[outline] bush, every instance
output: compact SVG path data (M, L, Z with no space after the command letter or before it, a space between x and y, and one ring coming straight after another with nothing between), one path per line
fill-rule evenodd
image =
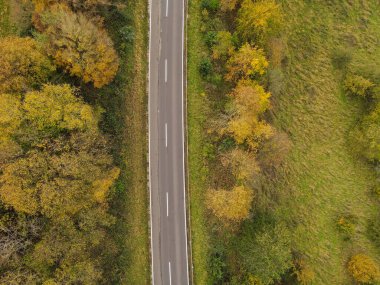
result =
M370 221L367 227L367 234L370 240L378 247L380 247L380 221L379 217L375 217L372 221Z
M211 61L207 58L203 58L201 62L199 67L199 71L202 77L204 77L204 78L208 76L212 73L212 69L213 67Z
M133 42L135 36L134 31L132 26L123 26L125 27L120 28L119 32L123 41L129 43Z
M208 47L211 48L217 43L217 32L213 31L210 31L206 33L205 38L205 42Z
M380 161L380 104L378 104L374 110L369 114L363 118L363 119L350 134L352 140L352 144L356 149L359 153L372 162Z
M335 67L333 68L344 70L352 60L352 56L350 52L346 50L338 49L340 50L336 50L332 55L332 65Z
M355 231L355 222L353 217L349 216L343 216L339 218L337 223L340 231L344 236L344 237L346 240L350 239L353 234Z
M352 257L348 264L348 269L353 278L358 282L366 284L373 284L376 282L380 281L380 271L377 265L373 259L364 254L357 254Z
M308 284L312 284L312 283L315 278L315 273L309 266L305 261L304 259L298 259L293 262L294 264L294 274L299 284L304 285Z
M247 272L260 279L263 284L272 284L283 276L292 266L292 256L290 246L290 232L284 224L275 224L270 225L264 220L260 222L260 216L257 216L256 221L256 225L248 225L248 227L243 228L242 234L238 237L238 251L241 257L242 265ZM259 229L255 226L260 223L265 223Z
M345 91L352 95L356 95L364 97L369 95L371 90L374 85L371 81L359 75L348 75L343 84Z
M219 0L202 0L201 4L201 8L204 9L208 10L210 12L216 12L219 8L220 5Z

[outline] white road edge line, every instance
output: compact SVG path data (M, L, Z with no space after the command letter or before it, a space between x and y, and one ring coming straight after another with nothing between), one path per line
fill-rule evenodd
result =
M165 141L166 149L168 146L168 134L167 123L165 123Z
M169 215L169 201L168 192L166 192L166 203L167 209L166 214L167 212L167 218Z
M183 0L183 4L182 25L182 78L182 125L183 129L182 133L183 147L183 178L184 204L185 230L186 253L186 264L187 284L189 285L189 277L188 250L187 229L187 216L186 211L187 207L186 202L186 184L185 179L186 181L185 170L185 138L184 134L185 130L184 117L184 51L184 46L185 18L185 1L187 0Z
M149 155L148 153L149 169L149 181L150 199L149 203L150 211L150 226L151 260L151 276L152 280L151 281L154 285L154 266L153 261L154 263L153 250L153 230L152 207L152 184L151 180L152 175L151 170L152 172L151 159L151 134L150 129L151 125L150 98L150 92L151 80L150 76L151 72L151 56L152 34L152 0L149 0L149 44L148 49L149 57L148 55L149 60L148 67L148 149Z
M170 0L166 0L166 17L168 17L168 8L169 4L168 1Z
M167 81L167 59L165 59L165 84Z
M171 264L169 260L169 284L171 285L172 283L171 268Z

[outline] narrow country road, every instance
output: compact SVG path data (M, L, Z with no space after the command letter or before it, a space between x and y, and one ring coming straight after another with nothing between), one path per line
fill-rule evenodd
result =
M152 261L152 284L157 285L189 285L188 245L187 240L185 181L184 112L184 4L184 0L150 0L150 31L149 96L149 162L151 206L151 239Z

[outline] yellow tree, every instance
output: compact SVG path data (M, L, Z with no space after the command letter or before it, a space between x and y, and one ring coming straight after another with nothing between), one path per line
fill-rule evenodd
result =
M249 217L251 206L254 196L253 191L248 188L244 186L237 186L230 190L218 190L210 189L206 192L205 203L210 211L217 217L222 221L227 222L240 222Z
M221 10L225 12L227 11L231 11L235 9L239 1L240 0L220 0L220 6Z
M352 257L348 264L348 269L351 274L356 281L361 283L368 284L372 284L380 281L380 271L378 266L373 259L364 254L357 254Z
M0 137L4 138L9 136L13 134L19 127L21 123L21 116L22 118L20 98L14 95L4 94L0 94L0 107L1 105L0 112Z
M252 81L242 80L238 84L231 94L232 99L231 116L226 128L222 131L231 134L238 144L242 144L246 143L251 150L256 151L262 141L269 138L273 135L273 128L261 118L263 113L270 107L270 93L266 92L263 87Z
M81 99L75 95L75 90L69 85L65 84L63 85L44 85L41 91L34 91L26 93L22 106L25 116L24 118L27 123L35 129L40 130L48 129L67 130L74 130L97 129L98 119L92 108Z
M19 129L21 123L22 115L20 100L18 96L14 95L4 94L0 94L0 153L0 166L5 162L11 158L20 154L22 148L12 139L12 135Z
M0 39L0 91L6 93L16 93L28 90L34 87L38 87L42 83L46 82L49 76L54 70L54 68L49 59L39 46L36 41L30 38L8 37Z
M95 87L99 88L111 82L116 75L119 65L119 60L112 41L104 29L97 27L91 20L81 13L74 13L65 5L54 5L41 14L42 26L42 31L46 36L47 40L45 45L48 53L54 58L57 65L63 68L72 76L76 76L80 78L86 83L92 82Z
M234 53L228 61L226 66L227 72L225 79L231 82L236 82L240 79L248 79L253 77L257 75L263 75L266 71L269 64L264 54L263 50L252 46L248 43L245 43L239 50Z
M279 5L276 4L274 0L262 0L256 1L248 0L244 0L240 8L238 13L237 24L237 30L243 40L249 41L254 39L259 40L263 38L272 26L276 25L280 21L281 15L279 9Z

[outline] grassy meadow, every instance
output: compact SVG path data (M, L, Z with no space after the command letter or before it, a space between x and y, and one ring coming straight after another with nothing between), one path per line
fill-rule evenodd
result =
M272 112L275 126L289 134L294 147L276 180L267 181L263 186L271 198L276 197L274 203L263 202L259 207L270 208L278 218L286 221L292 231L292 249L303 254L316 274L315 284L348 284L352 283L346 271L346 265L351 255L360 252L365 252L379 261L379 252L368 238L367 229L370 220L376 219L379 211L379 201L371 192L375 182L374 168L354 154L347 138L347 134L357 122L365 107L358 99L346 96L342 90L342 78L345 72L351 71L378 76L380 59L380 7L378 1L329 1L329 3L302 1L280 1L284 15L284 28L282 40L273 41L268 44L272 62L272 69L270 73L273 105ZM338 227L338 220L342 217L350 217L355 220L356 227L351 239L346 241ZM284 51L281 56L279 50Z

